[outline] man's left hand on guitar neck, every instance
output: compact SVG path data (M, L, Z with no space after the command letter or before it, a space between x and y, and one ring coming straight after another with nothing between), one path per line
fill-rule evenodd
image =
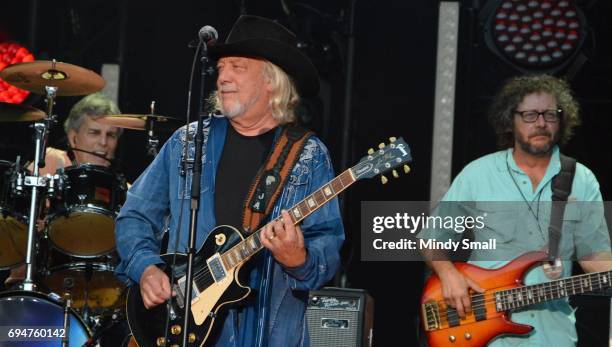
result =
M270 250L277 262L288 268L295 268L305 264L307 253L304 242L304 238L300 227L295 225L291 222L291 218L286 210L281 211L282 220L278 220L268 224L264 228L261 239L263 246Z

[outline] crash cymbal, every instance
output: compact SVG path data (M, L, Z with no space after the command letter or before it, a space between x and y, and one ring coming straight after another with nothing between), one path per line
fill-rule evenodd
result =
M0 122L18 122L22 121L25 122L41 120L45 117L45 113L43 111L33 107L16 104L0 102Z
M155 115L125 114L120 114L116 115L108 115L97 119L98 122L109 125L124 128L136 130L145 130L146 126L146 122L148 118L154 118L158 122L178 121L177 119L170 117L163 116L159 115Z
M45 86L53 86L57 87L57 96L73 96L90 94L101 90L106 84L105 80L98 74L90 70L74 65L66 63L51 61L35 61L10 65L0 72L0 78L12 85L35 93L45 95Z

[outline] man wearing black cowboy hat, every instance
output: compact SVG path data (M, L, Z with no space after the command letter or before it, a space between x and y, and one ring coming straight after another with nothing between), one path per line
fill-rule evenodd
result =
M332 192L327 198L331 199L295 226L289 221L298 219L300 211L291 211L291 217L287 210L334 178L328 150L316 136L302 132L302 141L295 153L292 168L283 175L266 166L276 160L274 167L281 167L283 160L274 159L274 155L295 121L294 110L300 95L310 96L318 94L319 82L316 70L310 61L297 49L295 36L281 25L264 18L253 16L243 16L238 19L224 44L210 47L211 55L218 60L217 92L209 99L224 116L211 118L206 121L204 136L201 194L196 248L200 248L213 228L219 225L241 226L245 233L255 230L244 226L256 219L259 203L268 204L267 214L254 225L265 225L258 236L265 252L259 252L249 263L252 269L243 283L253 289L254 295L237 307L221 311L225 314L213 323L216 330L207 340L207 344L218 346L298 346L309 345L305 318L307 291L321 287L332 278L339 264L339 251L344 235L338 204ZM176 233L180 230L178 252L186 251L188 230L189 194L182 190L184 181L190 182L191 171L182 176L179 168L187 129L181 128L169 139L153 162L132 186L117 221L116 236L121 261L116 273L126 281L139 284L144 306L150 308L163 303L172 296L168 277L158 266L162 265L159 239L165 227L169 230L169 251L173 252ZM266 191L278 178L283 183L273 195ZM189 156L193 158L194 148L191 144ZM291 158L291 154L283 154L282 159ZM195 123L188 130L195 132Z

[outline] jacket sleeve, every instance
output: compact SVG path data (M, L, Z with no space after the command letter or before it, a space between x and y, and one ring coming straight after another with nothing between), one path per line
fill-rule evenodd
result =
M301 227L304 237L307 250L307 255L305 263L299 267L291 268L284 267L284 271L288 274L290 285L293 289L304 290L318 289L332 279L340 264L340 257L339 252L345 237L337 198L334 198L302 221ZM330 158L327 149L317 138L311 140L316 145L311 151L312 157L306 161L306 172L310 172L310 178L305 196L309 195L334 178L334 174ZM299 162L304 162L302 154ZM287 209L293 206L283 206ZM301 172L305 172L303 167Z
M165 224L166 217L169 213L169 171L172 137L164 146L153 161L135 182L128 192L126 201L121 210L116 222L116 242L120 260L116 273L119 278L128 283L131 281L139 283L142 274L146 267L153 264L164 264L160 257L161 239Z

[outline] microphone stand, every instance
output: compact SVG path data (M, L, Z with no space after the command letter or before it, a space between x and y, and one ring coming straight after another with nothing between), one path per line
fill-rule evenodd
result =
M182 346L186 347L188 340L188 330L190 318L193 287L193 261L196 250L195 245L197 226L197 217L199 209L200 197L200 183L201 177L202 155L203 133L202 129L203 125L203 119L201 114L199 114L197 128L195 138L195 154L192 177L190 210L189 231L189 236L187 254L187 264L185 298L185 307L183 327L183 335ZM207 44L202 39L201 78L201 93L206 81L204 81L208 62L207 53Z

